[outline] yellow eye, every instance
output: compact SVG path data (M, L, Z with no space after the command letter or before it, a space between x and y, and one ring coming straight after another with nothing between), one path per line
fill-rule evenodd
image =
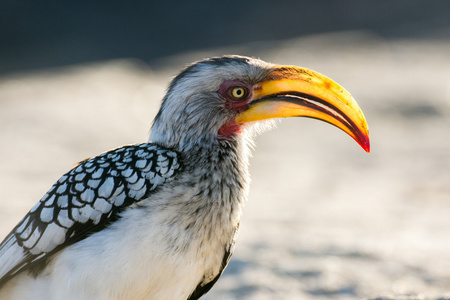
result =
M243 98L246 94L246 90L242 87L234 87L231 92L231 94L234 98L238 99Z

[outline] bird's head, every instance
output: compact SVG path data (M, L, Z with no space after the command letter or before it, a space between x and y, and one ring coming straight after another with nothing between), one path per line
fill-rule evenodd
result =
M252 58L237 56L224 56L196 62L185 69L173 79L154 122L150 139L154 142L177 148L187 147L210 140L218 141L236 139L261 121L276 118L300 116L322 120L338 127L355 139L365 151L369 152L370 148L367 123L361 110L353 98L344 88L325 76L308 69L292 66L280 66Z

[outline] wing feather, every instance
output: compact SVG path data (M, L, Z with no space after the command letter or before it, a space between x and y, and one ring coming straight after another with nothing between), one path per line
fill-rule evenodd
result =
M142 144L138 145L127 146L107 152L96 157L85 160L61 177L19 223L0 245L0 286L16 274L48 258L54 253L67 246L85 238L89 235L102 229L118 218L121 210L147 197L163 184L173 179L180 166L176 152L154 144Z

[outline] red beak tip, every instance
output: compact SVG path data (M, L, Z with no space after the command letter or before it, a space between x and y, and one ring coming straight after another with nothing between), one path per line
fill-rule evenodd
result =
M361 142L361 147L368 153L370 153L370 144L369 140L364 141L362 144Z

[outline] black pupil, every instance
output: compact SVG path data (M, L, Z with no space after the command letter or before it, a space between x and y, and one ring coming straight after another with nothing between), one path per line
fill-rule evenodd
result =
M236 94L239 96L241 96L243 92L242 89L236 89Z

